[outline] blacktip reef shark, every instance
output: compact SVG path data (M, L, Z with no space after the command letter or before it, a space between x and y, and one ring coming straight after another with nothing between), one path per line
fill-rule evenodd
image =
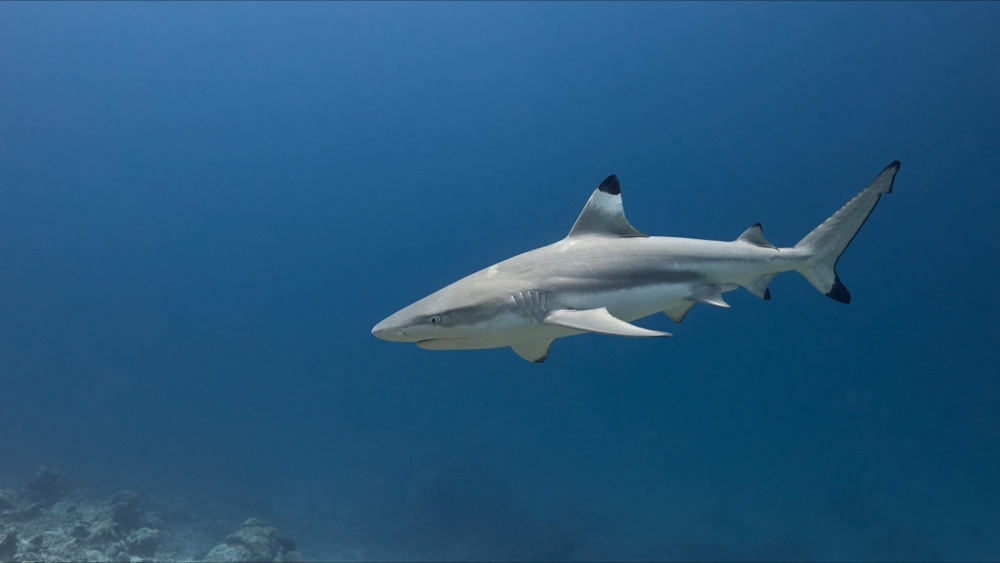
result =
M624 213L619 180L612 174L596 188L567 236L558 242L520 254L467 276L406 307L377 324L371 333L387 341L414 342L423 349L441 350L510 347L521 357L532 362L544 362L553 339L590 332L633 337L664 337L672 334L636 326L630 322L662 311L675 322L680 322L695 303L729 308L722 294L742 287L761 299L770 299L769 283L777 273L795 270L819 291L837 301L849 303L852 297L834 270L840 256L855 236L884 193L890 193L900 162L892 162L861 192L792 247L777 248L765 239L759 222L748 228L733 242L643 235L628 222Z

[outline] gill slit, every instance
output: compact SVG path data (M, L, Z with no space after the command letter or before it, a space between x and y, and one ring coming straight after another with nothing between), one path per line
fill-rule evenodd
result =
M536 290L530 290L526 291L516 291L511 294L511 298L513 302L517 307L519 313L539 321L543 318L546 311L546 294Z

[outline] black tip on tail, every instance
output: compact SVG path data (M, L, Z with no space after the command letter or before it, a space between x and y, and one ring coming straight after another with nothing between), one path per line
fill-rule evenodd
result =
M770 300L771 298L771 294L769 288L765 288L764 296L763 299L766 300Z
M621 190L619 181L616 175L613 174L608 177L600 184L598 189L602 192L612 195L619 195Z
M842 283L838 277L835 277L834 283L830 290L825 294L829 297L837 301L847 304L851 303L851 295L847 288Z

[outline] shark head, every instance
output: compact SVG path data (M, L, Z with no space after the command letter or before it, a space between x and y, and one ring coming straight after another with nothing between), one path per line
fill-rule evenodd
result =
M449 309L430 296L400 310L376 324L372 330L373 335L384 340L398 342L416 342L437 338L448 337L448 327L452 322L452 315Z
M498 296L477 291L476 275L454 283L404 308L376 324L372 331L373 335L383 340L399 342L416 342L421 348L436 349L464 349L496 346L491 342L502 335L502 320L509 308Z

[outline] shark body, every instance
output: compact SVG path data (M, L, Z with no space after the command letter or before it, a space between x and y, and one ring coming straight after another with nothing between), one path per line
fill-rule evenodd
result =
M420 348L441 350L510 347L521 357L531 362L544 362L553 339L589 332L634 337L663 337L671 334L639 327L630 322L662 311L678 323L695 303L727 307L722 294L742 286L761 299L770 299L769 282L778 273L796 270L821 292L839 302L850 303L850 294L835 273L836 263L884 193L889 193L900 164L897 160L884 169L871 184L792 247L777 248L764 238L759 223L749 227L734 242L644 235L629 224L625 216L618 177L611 175L595 190L568 235L558 242L512 257L459 280L387 317L372 329L373 335L384 340L416 343Z

